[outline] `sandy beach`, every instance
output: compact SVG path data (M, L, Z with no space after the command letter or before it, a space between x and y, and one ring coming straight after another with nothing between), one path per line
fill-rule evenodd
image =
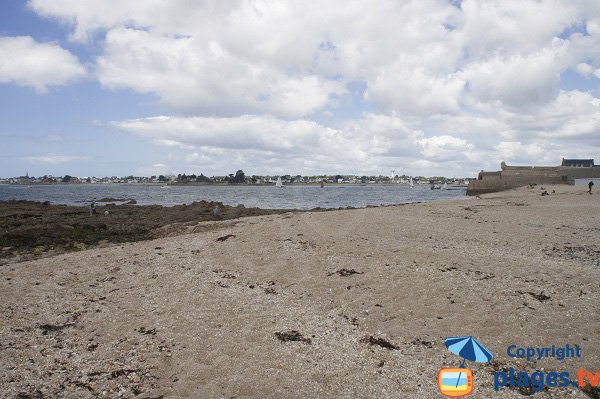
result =
M518 371L576 371L581 368L600 372L600 193L588 194L583 187L559 186L545 188L552 194L541 197L539 189L524 188L464 200L324 212L287 213L189 225L190 234L115 245L0 266L0 397L5 398L405 398L438 398L437 373L441 367L457 367L461 359L444 348L444 337L472 335L486 345L495 356L491 363L466 363L474 371L475 398L520 398L532 392L511 388L493 389L493 372L512 367ZM581 346L581 358L528 360L509 358L507 346L527 347L562 346L568 343ZM536 393L535 398L590 398L597 394L574 387L555 387Z

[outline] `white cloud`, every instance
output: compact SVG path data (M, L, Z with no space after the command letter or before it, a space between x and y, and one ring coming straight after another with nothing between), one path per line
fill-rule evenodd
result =
M525 0L515 1L493 0L465 0L461 6L463 12L465 47L474 59L486 58L493 54L505 55L512 54L528 54L535 53L541 48L545 47L557 36L567 28L578 22L582 16L581 11L574 2L565 2L553 0Z
M328 170L339 171L345 168L363 171L372 171L385 166L391 157L408 157L419 149L417 141L423 137L422 132L412 130L399 118L385 115L365 114L360 120L350 121L338 128L327 127L308 120L288 121L267 116L245 116L228 118L206 117L159 117L113 122L114 126L145 138L157 144L166 144L171 141L194 148L193 152L183 155L182 159L187 163L209 165L236 156L256 160L255 167L272 171L278 168L292 168L310 170Z
M85 69L71 53L54 43L40 43L28 36L21 36L17 37L0 37L0 83L13 83L18 85L32 87L38 92L43 93L47 91L48 86L58 86L67 84L82 78L86 73Z
M396 110L404 113L415 114L442 113L457 113L461 109L459 104L465 81L454 74L444 76L432 74L422 68L418 68L409 70L392 67L376 77L370 84L367 93L367 99L371 100L386 106L387 109Z
M267 112L290 118L308 115L325 106L332 95L344 93L343 83L308 73L288 73L267 63L248 61L217 42L204 41L191 37L174 37L147 31L120 28L109 31L106 37L105 53L97 59L97 72L100 82L106 87L114 89L131 88L143 93L157 93L166 104L188 112L207 114L232 114L249 111Z
M325 134L328 129L306 120L286 121L269 117L247 115L233 118L215 117L172 117L164 116L131 120L113 123L118 127L125 130L148 138L160 144L167 144L178 143L189 148L202 146L217 147L233 149L255 149L284 152L298 151L303 148L308 148L318 140L320 134Z
M547 151L538 144L533 143L531 144L524 144L520 142L501 142L495 147L500 157L508 161L519 160L527 160L543 158L545 152Z
M173 115L115 122L115 126L169 148L179 165L221 165L245 163L271 170L355 170L370 171L409 168L419 170L467 172L498 165L499 160L545 162L562 155L575 157L600 150L598 92L564 91L563 73L572 70L594 82L600 75L600 4L594 0L461 1L460 8L445 0L400 1L382 0L375 7L368 1L282 2L274 0L190 2L186 0L170 0L102 2L87 0L29 0L30 7L40 15L61 20L72 28L72 39L82 44L93 43L100 49L93 71L103 87L113 90L129 89L156 95ZM365 87L364 93L349 93L349 81ZM331 126L310 119L329 115Z
M459 8L440 0L409 2L384 1L374 8L367 2L348 3L344 1L288 3L270 0L190 3L184 0L155 0L150 4L136 0L125 0L115 3L74 0L30 0L29 6L41 15L58 19L73 27L73 39L87 41L98 31L106 32L103 52L97 60L97 75L104 86L115 89L130 88L143 93L155 93L167 104L187 113L230 115L267 112L285 118L305 117L326 106L333 96L344 94L344 84L349 81L364 81L368 87L365 94L383 110L418 114L459 112L461 108L465 80L469 80L478 101L499 101L512 106L546 103L558 94L558 73L587 61L600 35L600 12L592 1L565 2L524 0L519 2L464 0ZM574 34L560 42L558 35L586 20L588 36Z
M579 73L581 75L587 78L589 78L594 72L594 68L590 65L586 63L580 63L575 66L575 71Z
M193 149L194 147L195 146L185 144L176 140L164 139L157 138L153 140L154 144L167 146L170 147L176 147L184 149Z
M526 56L519 55L503 56L498 56L469 64L465 69L463 75L469 83L471 92L479 101L488 102L498 101L509 107L527 107L545 104L553 100L559 94L560 72L565 68L565 64L561 58L562 47L558 44L554 47L544 49Z
M73 162L78 161L89 159L89 157L85 156L72 156L68 155L48 154L43 154L45 155L31 156L23 157L24 160L34 163L39 164L43 164L54 165Z
M435 136L417 141L422 147L421 153L426 159L434 161L447 161L455 159L459 159L474 148L474 146L463 139L447 135Z

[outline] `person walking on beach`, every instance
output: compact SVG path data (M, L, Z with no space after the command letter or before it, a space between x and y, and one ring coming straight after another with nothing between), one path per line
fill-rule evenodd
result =
M592 188L594 184L593 180L592 182L591 180L588 184L588 188L590 189L588 191L591 195L592 191Z

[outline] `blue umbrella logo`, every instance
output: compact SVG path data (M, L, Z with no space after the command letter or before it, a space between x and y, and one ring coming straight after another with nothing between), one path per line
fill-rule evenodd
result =
M463 358L460 364L460 368L464 368L464 364L466 360L484 363L490 361L493 357L492 353L484 346L474 338L471 336L465 336L461 337L450 337L445 339L445 345L449 351ZM456 384L456 388L460 384L462 372L459 372Z
M493 357L492 353L483 345L471 336L464 336L462 337L450 337L445 339L445 345L449 351L463 358L460 367L463 368L466 360L485 363L490 361Z

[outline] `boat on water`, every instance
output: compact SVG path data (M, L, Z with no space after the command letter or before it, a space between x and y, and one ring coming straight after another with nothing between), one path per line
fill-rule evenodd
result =
M430 189L433 190L437 189L441 189L441 186L439 185L431 185Z
M283 186L282 182L281 177L278 177L277 181L275 185L277 187L283 187Z
M410 179L409 185L411 188L414 187L414 182L412 176Z
M446 182L445 182L443 186L441 187L445 190L449 189L448 188L448 186Z

